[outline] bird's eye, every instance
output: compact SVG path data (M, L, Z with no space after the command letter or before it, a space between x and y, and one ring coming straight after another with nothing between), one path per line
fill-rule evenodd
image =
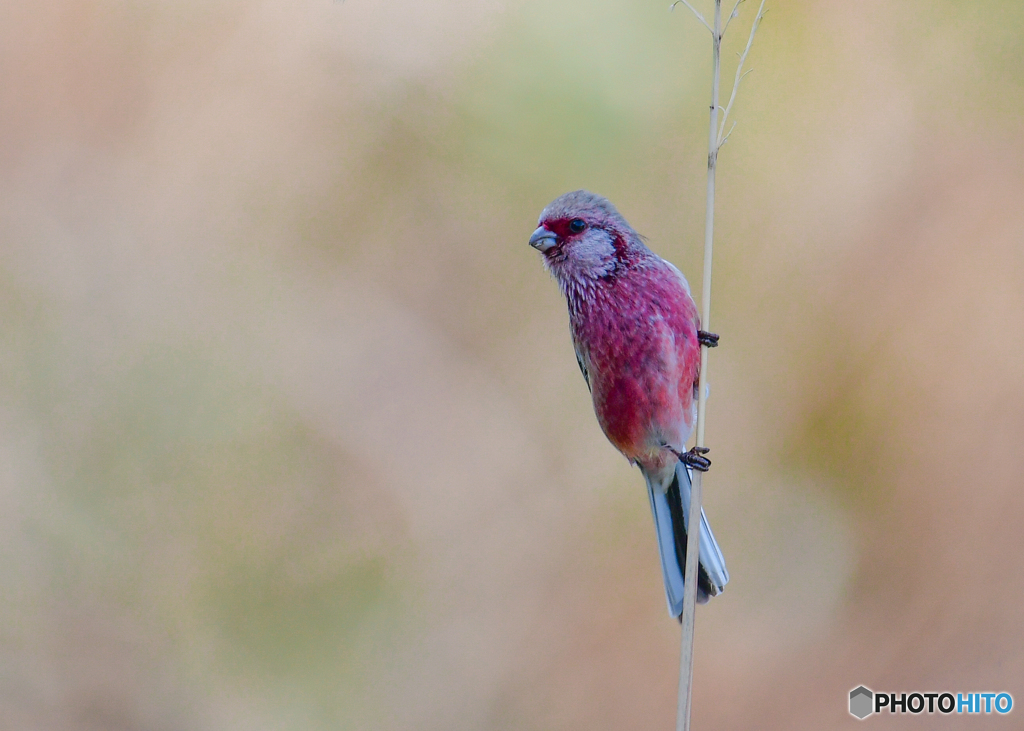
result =
M569 225L570 231L573 233L577 234L583 231L586 227L586 223L581 219L576 218L572 220Z

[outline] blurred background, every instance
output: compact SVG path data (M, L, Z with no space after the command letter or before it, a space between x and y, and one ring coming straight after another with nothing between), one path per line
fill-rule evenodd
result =
M633 225L700 286L710 39L685 9L652 0L249 1L17 0L0 10L0 728L34 730L484 729L673 728L679 627L667 616L644 482L602 437L571 350L564 303L527 239L544 204L579 186L609 196ZM716 466L705 483L706 508L732 571L727 593L698 611L694 728L824 729L849 727L848 690L1007 691L1024 701L1024 203L1024 6L1017 0L793 1L770 2L733 115L739 124L720 158L713 325L724 343L711 356L708 439ZM748 1L725 43L726 90L757 3ZM909 719L880 717L870 723L900 729ZM1020 709L984 724L1019 724ZM929 720L956 728L976 717Z

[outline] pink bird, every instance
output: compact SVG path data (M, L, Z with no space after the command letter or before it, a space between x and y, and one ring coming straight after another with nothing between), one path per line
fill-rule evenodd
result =
M545 208L528 243L542 253L544 264L557 281L568 305L570 328L578 364L590 390L597 419L606 437L631 463L639 466L647 484L657 535L669 612L677 618L682 612L686 537L691 485L689 469L708 470L707 449L684 451L696 420L700 344L717 345L718 336L699 330L699 318L687 281L677 268L653 253L607 199L584 190L564 194ZM721 551L702 511L697 598L702 603L722 592L729 578Z

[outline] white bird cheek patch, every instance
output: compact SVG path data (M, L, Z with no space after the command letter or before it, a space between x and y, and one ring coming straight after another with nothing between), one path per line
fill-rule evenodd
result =
M574 263L581 273L588 273L592 276L600 276L613 268L615 259L615 250L611 236L605 231L593 230L574 243L570 259Z

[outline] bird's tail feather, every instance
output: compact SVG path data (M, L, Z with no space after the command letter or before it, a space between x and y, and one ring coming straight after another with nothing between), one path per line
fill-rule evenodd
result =
M657 536L669 611L672 616L679 617L682 611L687 532L691 483L689 471L682 463L678 463L667 485L657 485L648 473L644 472L647 483ZM722 592L729 579L723 555L711 531L702 508L697 593L697 603L703 603Z

